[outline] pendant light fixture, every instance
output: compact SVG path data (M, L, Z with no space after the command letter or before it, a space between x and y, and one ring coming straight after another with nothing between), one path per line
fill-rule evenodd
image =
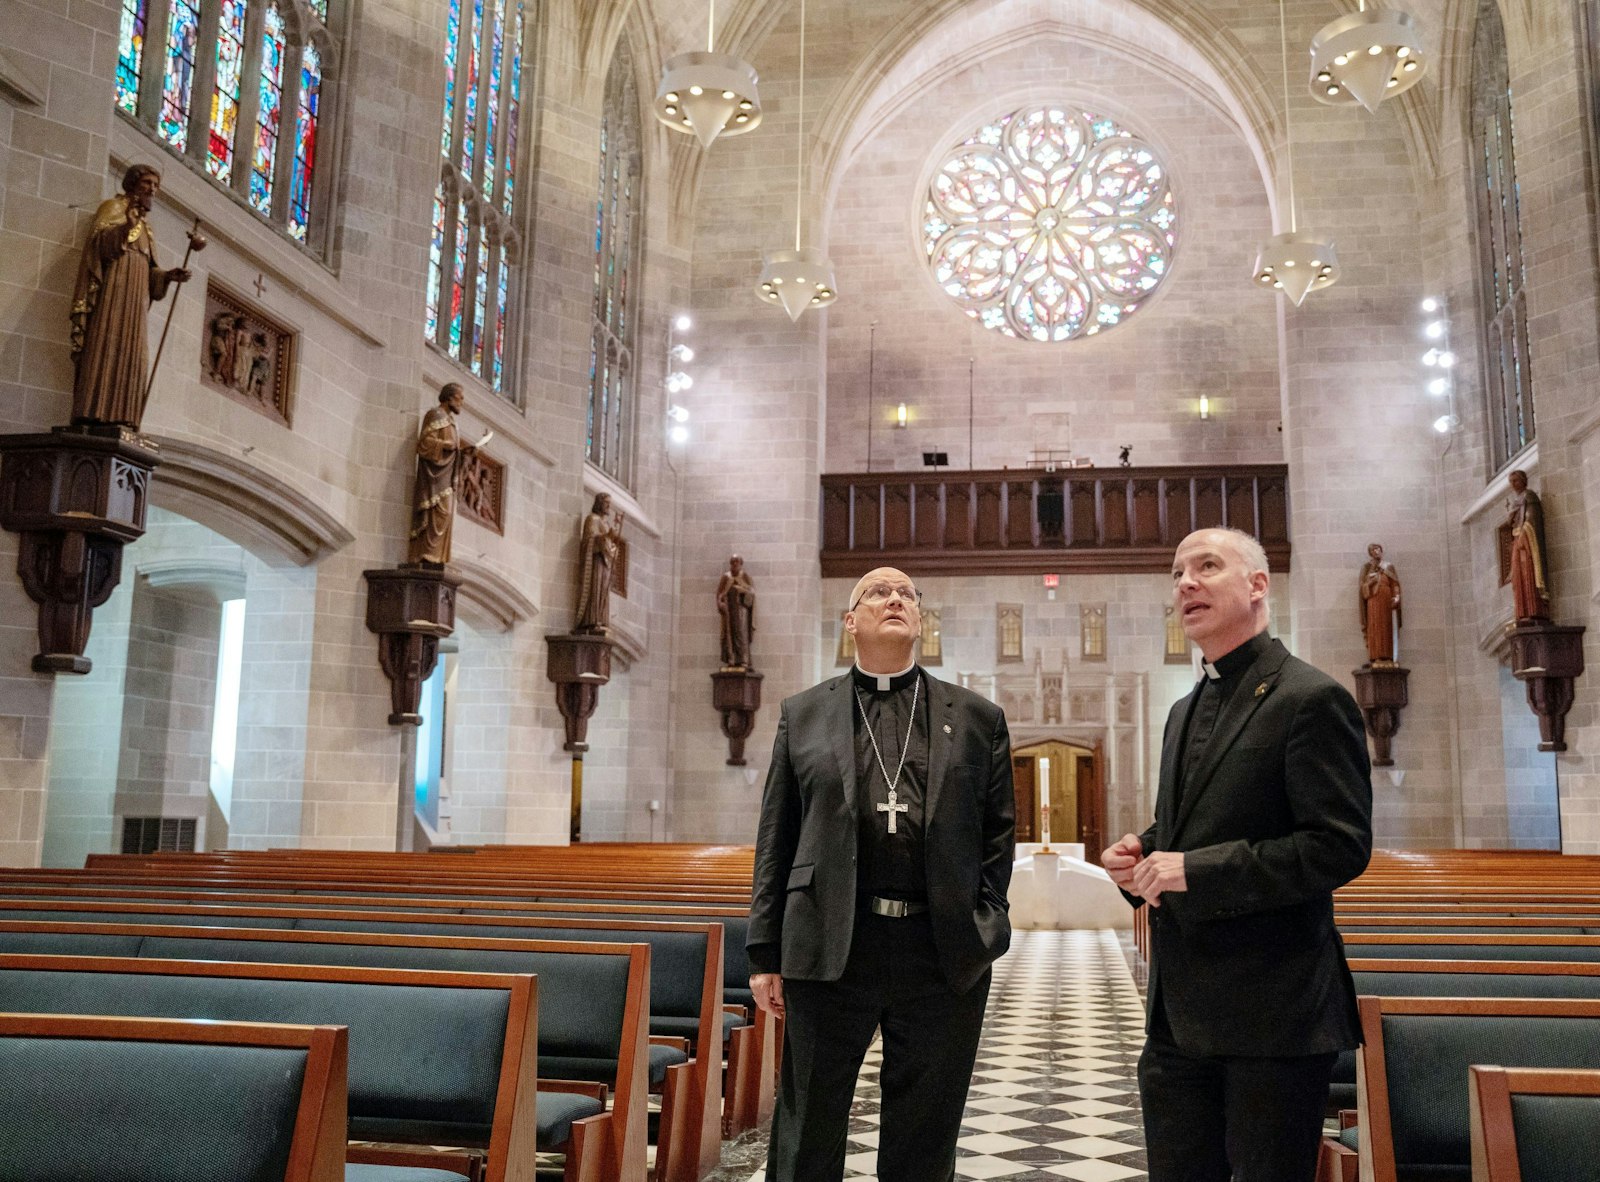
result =
M654 106L657 119L671 129L695 135L706 149L720 136L741 134L755 129L762 118L755 67L737 57L714 51L715 19L715 0L709 0L707 50L676 55L667 61Z
M763 300L783 306L792 321L797 322L806 309L824 307L836 301L836 290L833 266L820 250L802 247L802 226L804 206L804 100L806 3L800 0L800 59L797 95L797 136L795 244L793 249L770 250L764 253L764 265L758 284L757 293Z
M1318 101L1332 106L1357 102L1369 112L1375 112L1385 99L1397 96L1416 84L1426 74L1427 60L1421 48L1421 32L1414 18L1407 12L1366 9L1365 0L1360 0L1360 12L1343 15L1323 27L1311 42L1311 92Z
M1326 288L1337 282L1340 272L1333 241L1327 234L1298 230L1296 213L1286 25L1284 0L1279 0L1281 49L1283 66L1284 116L1287 180L1288 231L1274 235L1261 245L1253 274L1258 285L1283 292L1298 307L1309 292Z

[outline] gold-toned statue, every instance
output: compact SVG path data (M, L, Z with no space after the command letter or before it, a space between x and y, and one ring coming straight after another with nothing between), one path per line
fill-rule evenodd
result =
M161 183L161 173L150 165L133 164L123 177L123 193L100 204L82 252L71 312L72 330L71 349L75 364L72 421L79 424L116 424L137 429L142 419L150 381L147 336L148 313L153 302L163 299L172 285L186 282L192 275L186 268L163 269L157 265L149 213Z
M464 391L459 383L448 383L440 389L437 405L424 415L416 446L417 461L413 509L407 560L409 564L442 566L450 560L457 485L461 477L462 466L493 434L486 434L477 445L462 445L454 416L464 408Z
M1381 544L1374 542L1367 547L1368 560L1361 570L1358 583L1360 621L1367 648L1369 666L1381 667L1396 665L1398 632L1402 622L1401 601L1402 588L1394 564L1384 560L1384 550Z
M591 511L583 520L580 538L578 599L575 632L604 635L609 631L610 596L624 520L620 511L613 516L611 497L601 492L594 499Z
M1510 557L1510 579L1513 595L1515 621L1549 621L1551 617L1546 543L1542 503L1537 493L1528 487L1526 472L1517 468L1508 477L1512 494L1507 522L1511 532Z
M716 591L717 606L721 623L721 666L724 671L748 670L752 667L750 654L751 642L755 628L755 594L751 578L744 570L743 558L736 554L729 558L729 569L721 575Z

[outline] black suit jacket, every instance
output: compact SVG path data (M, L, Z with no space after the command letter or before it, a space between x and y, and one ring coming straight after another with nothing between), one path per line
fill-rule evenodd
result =
M757 838L748 946L775 945L781 947L781 974L788 978L828 981L840 978L849 954L857 909L857 785L851 679L848 673L784 700L763 797ZM1008 728L1001 708L967 690L938 680L924 671L930 739L924 834L928 901L939 962L948 983L961 993L976 983L989 963L1006 951L1010 937L1007 896L1014 855L1014 802Z
M1294 1056L1352 1048L1360 1043L1353 985L1333 918L1332 891L1363 871L1371 854L1371 770L1359 710L1347 690L1273 641L1246 671L1219 715L1195 776L1177 799L1182 737L1197 691L1173 705L1165 730L1155 822L1142 836L1144 852L1184 851L1187 891L1165 893L1150 914L1153 949L1148 993L1152 1015L1163 1005L1174 1040L1185 1051L1203 1055Z

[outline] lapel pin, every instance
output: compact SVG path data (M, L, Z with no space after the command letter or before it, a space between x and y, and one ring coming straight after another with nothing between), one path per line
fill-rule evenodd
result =
M943 727L943 731L947 734L952 733L952 729L951 725L947 723Z
M1264 696L1267 691L1268 687L1267 683L1264 681L1255 688L1254 695L1256 697Z

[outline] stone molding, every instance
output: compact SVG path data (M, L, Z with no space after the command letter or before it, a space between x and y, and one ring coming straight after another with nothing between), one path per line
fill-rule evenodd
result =
M473 561L452 559L450 565L462 578L457 594L462 616L475 626L485 624L500 632L510 632L518 624L537 616L540 610L536 603L519 589L510 579L488 567Z
M612 498L613 510L623 512L629 525L636 525L652 538L659 540L662 536L662 532L631 492L614 479L586 460L583 471L583 488L587 499L603 492Z
M350 544L356 535L312 498L263 468L209 445L172 436L152 435L162 458L159 474L152 482L151 503L206 525L257 554L265 550L287 558L301 566L310 565Z
M1521 470L1531 477L1537 472L1539 463L1539 443L1535 441L1509 461L1503 471L1494 476L1476 499L1464 510L1459 519L1460 524L1467 525L1490 508L1498 508L1504 513L1506 498L1510 492L1508 477L1510 470Z
M20 106L41 107L45 104L44 91L46 87L45 80L31 77L22 62L4 48L0 48L0 94Z
M175 558L136 564L136 573L144 578L150 587L165 590L198 590L214 597L219 603L246 596L246 576L241 564L193 558Z

